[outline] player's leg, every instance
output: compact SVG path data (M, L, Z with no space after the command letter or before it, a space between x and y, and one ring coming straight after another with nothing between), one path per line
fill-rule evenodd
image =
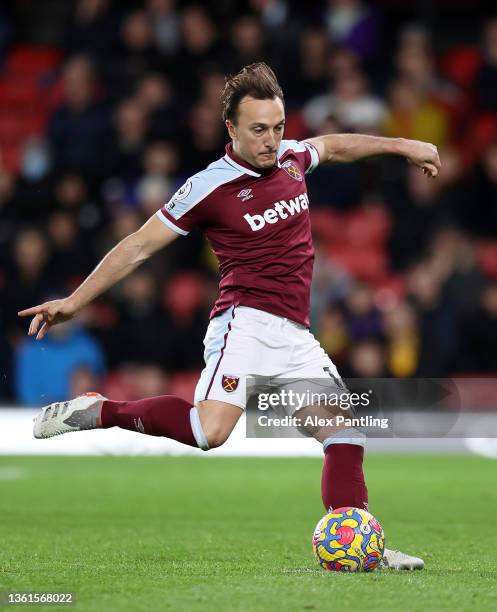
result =
M166 437L205 450L219 446L228 438L242 412L239 407L214 400L203 401L197 406L179 397L166 395L131 401L111 401L98 394L89 393L69 401L52 404L43 409L35 420L34 435L38 438L46 438L65 433L91 429L117 427L150 435Z
M227 377L223 371L237 371L237 364L244 360L243 356L250 353L251 347L238 340L239 333L231 328L234 317L234 308L211 321L204 341L206 365L198 382L193 403L175 396L166 395L131 401L113 401L92 392L69 401L52 404L44 408L35 420L34 435L38 438L46 438L65 433L88 429L117 427L150 435L167 437L188 445L206 450L220 445L227 439L241 414L245 404L244 382L242 378Z
M321 482L321 492L323 504L326 510L346 506L350 506L367 509L368 505L368 493L363 468L363 464L366 438L364 434L356 429L325 425L306 428L306 432L323 445L324 457ZM320 405L305 408L298 413L305 423L306 417L310 416L323 423L341 413L346 418L354 416L350 412L333 405Z

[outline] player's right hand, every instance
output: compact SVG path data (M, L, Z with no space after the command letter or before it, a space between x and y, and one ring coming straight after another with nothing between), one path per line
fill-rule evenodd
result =
M18 312L18 316L25 317L34 315L29 328L28 335L33 337L36 333L36 340L41 340L52 326L70 320L76 314L76 310L67 298L50 301Z

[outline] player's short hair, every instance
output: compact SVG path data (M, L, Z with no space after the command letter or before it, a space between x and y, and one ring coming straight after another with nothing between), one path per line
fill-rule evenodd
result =
M220 96L222 108L222 116L223 120L230 120L235 124L239 102L243 97L248 96L259 100L279 98L283 101L284 99L283 92L275 74L271 68L264 62L258 62L246 66L237 74L226 77L225 84Z

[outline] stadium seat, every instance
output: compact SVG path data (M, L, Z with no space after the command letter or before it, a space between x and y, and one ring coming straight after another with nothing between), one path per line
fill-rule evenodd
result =
M380 205L372 205L359 208L346 215L343 228L345 239L349 244L353 244L359 246L363 246L367 244L374 244L379 245L384 243L390 231L391 221L386 209Z
M45 72L49 71L55 68L61 60L61 54L60 50L50 47L18 45L9 53L6 63L6 71L18 75L29 75L35 77L40 76Z
M117 401L128 401L138 399L135 389L135 384L134 379L135 375L132 369L124 368L112 372L108 374L103 382L102 394L107 397Z
M497 241L478 241L475 248L476 257L479 267L484 275L492 279L497 279Z
M181 397L188 401L193 401L195 388L200 376L200 371L187 371L171 374L169 377L169 382L168 386L169 390L169 394Z
M311 212L311 223L313 235L319 238L327 244L332 244L338 241L343 241L344 237L344 219L343 215L332 210L324 208L314 208Z
M384 249L375 245L371 245L363 247L355 245L345 244L332 245L329 250L329 254L332 260L340 265L347 270L350 274L363 281L374 283L386 275L388 267L388 259Z
M19 172L21 157L21 151L19 145L16 143L12 143L0 142L0 165L6 169L10 173L15 175Z
M481 54L476 47L460 46L451 49L443 55L440 61L440 67L443 74L449 78L462 89L468 89L473 88L477 74L482 62Z
M166 285L164 293L164 301L167 309L175 319L188 319L201 305L203 301L204 288L204 284L203 280L199 274L192 272L182 272L172 277L168 284Z

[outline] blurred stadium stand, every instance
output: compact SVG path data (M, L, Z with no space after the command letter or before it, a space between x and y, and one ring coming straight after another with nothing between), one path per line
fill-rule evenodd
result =
M44 346L26 338L27 321L17 319L16 311L71 291L117 241L137 228L191 175L222 154L227 137L220 118L218 97L224 75L252 61L265 60L275 68L285 91L288 117L286 138L300 138L323 132L352 131L426 139L439 146L444 167L438 180L432 182L402 161L391 158L319 169L308 181L316 246L315 280L312 291L312 328L344 376L449 376L455 373L496 375L497 371L497 42L497 21L480 2L329 1L300 3L283 0L212 1L194 4L167 0L130 1L92 0L39 2L22 0L2 3L0 15L0 400L6 404L25 400L18 384L24 354L29 351L33 370L44 362ZM217 282L216 262L200 235L194 232L173 245L81 313L71 333L84 333L105 357L105 374L82 354L69 374L69 394L98 389L118 400L170 392L190 399L202 364L202 341ZM54 378L34 404L63 398Z

